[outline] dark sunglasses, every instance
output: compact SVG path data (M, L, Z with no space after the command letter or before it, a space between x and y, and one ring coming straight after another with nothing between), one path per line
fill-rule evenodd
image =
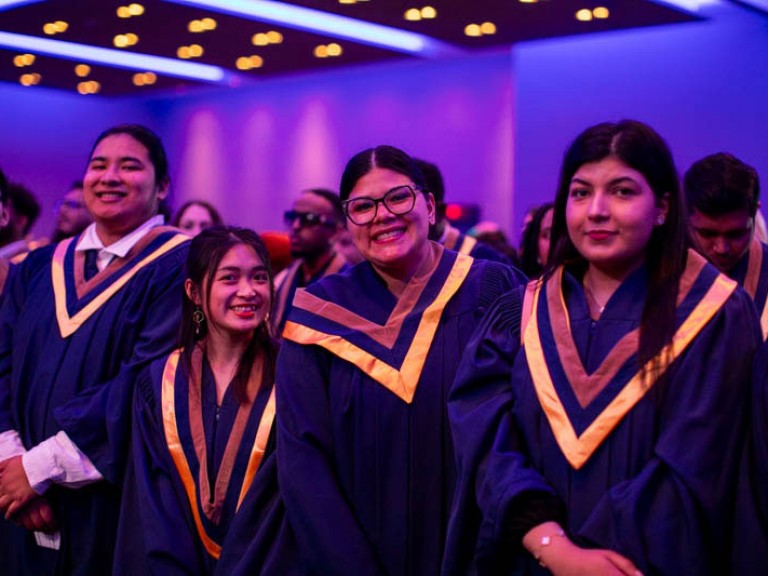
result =
M320 214L301 212L294 210L289 210L284 213L284 224L291 228L298 219L299 227L310 227L320 225L331 227L335 226L336 224L335 220L328 216Z

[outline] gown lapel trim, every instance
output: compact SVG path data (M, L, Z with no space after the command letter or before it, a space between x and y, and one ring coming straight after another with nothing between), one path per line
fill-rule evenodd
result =
M760 322L763 340L768 339L768 296L762 305L756 301L757 289L762 270L763 258L763 247L761 243L757 238L753 238L748 253L748 263L747 270L744 282L744 289L752 298L758 308L760 315Z
M461 286L468 274L473 261L471 257L464 255L458 255L443 286L437 296L423 312L415 334L399 370L341 336L332 334L291 321L287 322L283 335L284 338L304 345L318 345L339 357L355 365L373 379L388 389L409 405L413 400L420 376L445 307ZM402 302L409 301L404 305L410 314L424 286L418 289L416 296L404 295L395 307L385 327L371 322L357 315L356 328L363 330L370 329L379 343L387 344L387 348L391 348L394 344L406 315L399 308ZM339 306L319 299L324 305L337 307Z
M143 259L138 262L128 271L110 284L89 303L73 315L70 315L67 304L67 284L65 276L65 260L68 248L75 238L71 238L62 242L56 247L52 261L52 284L54 292L57 321L62 339L66 338L72 334L107 302L140 271L148 265L181 244L188 241L189 237L183 234L176 234ZM100 281L120 269L127 263L122 258L123 262L116 263L114 267L109 266L94 278ZM79 257L75 266L84 264L84 257Z
M541 288L540 284L534 291L530 318L524 330L524 349L529 365L535 391L561 451L574 469L580 469L623 418L645 395L665 372L669 365L681 355L695 337L719 310L737 287L735 282L720 274L716 278L703 297L675 333L670 344L645 365L645 377L642 370L636 373L606 407L578 437L554 386L542 345L537 318ZM702 267L699 259L693 259L692 268L700 271ZM654 361L662 363L657 371L652 371ZM560 274L549 281L562 280ZM691 279L686 279L685 285L690 283Z
M240 406L218 473L214 490L214 510L208 511L204 503L210 501L210 489L208 485L205 441L202 429L202 417L194 406L199 404L201 389L195 381L202 375L202 350L198 347L193 353L193 368L189 386L190 424L199 466L199 479L201 483L200 498L191 468L182 444L176 418L175 383L179 361L182 350L178 349L169 355L163 374L161 399L164 432L169 451L185 490L198 534L205 548L212 557L219 559L221 546L207 534L200 511L201 507L206 517L217 524L218 518L212 519L208 513L217 510L219 517L241 440L254 399L246 407ZM237 509L251 486L262 459L275 414L274 387L261 417L238 498ZM253 388L253 384L261 381L262 367L254 367L249 383L249 393ZM237 427L241 419L241 429L238 434ZM202 452L199 444L202 440ZM194 358L199 353L199 359ZM245 413L245 419L240 418Z

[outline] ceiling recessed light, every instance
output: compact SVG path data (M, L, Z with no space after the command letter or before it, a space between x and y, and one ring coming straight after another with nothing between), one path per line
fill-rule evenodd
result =
M437 12L435 8L431 6L426 6L421 9L420 14L423 19L433 19L437 17Z
M327 53L329 57L337 57L341 55L343 51L341 46L336 43L331 43L327 45Z
M480 26L476 24L470 24L466 26L464 31L465 35L472 37L477 37L482 36L482 32Z
M189 53L190 57L199 57L203 55L204 51L203 47L201 45L197 44L193 44L189 46Z
M15 67L20 67L31 66L35 61L36 57L32 54L21 54L16 56L15 55L13 62Z
M258 68L262 67L264 62L263 58L257 55L252 55L248 59L252 68Z
M409 21L420 21L422 17L420 10L416 8L412 8L407 10L404 14L404 18Z
M133 16L139 16L143 14L145 10L143 5L137 3L133 3L128 6L129 13Z
M591 10L587 9L582 9L577 11L575 16L577 20L584 22L591 21L593 17Z
M189 59L190 57L190 50L188 46L182 46L177 49L177 57L181 59Z
M119 6L116 11L117 16L122 19L126 19L131 17L132 16L130 10L127 6Z
M113 39L113 45L118 48L124 48L128 46L129 42L127 36L123 34L117 34Z
M593 16L598 19L607 19L610 15L608 8L604 7L597 7L592 10Z
M41 79L41 75L37 73L29 73L23 74L20 78L20 83L25 86L31 86L39 84Z
M283 39L283 35L279 32L275 31L267 31L267 39L270 44L277 44L282 43Z
M79 77L87 77L91 72L91 66L84 64L79 64L74 67L75 74Z
M356 0L338 0L340 4L354 4L358 1Z
M326 45L319 45L315 47L314 52L314 56L318 58L326 58L328 55L328 50Z
M132 33L126 33L125 37L128 43L128 46L132 46L137 44L139 40L139 38L136 34Z
M217 22L215 19L208 17L201 19L201 23L204 30L211 31L216 29L217 27Z
M480 25L480 30L483 35L491 35L495 34L497 30L495 24L491 22L485 22Z
M201 21L199 20L193 20L189 22L188 27L188 31L192 33L199 33L203 31L203 25Z
M46 23L43 27L43 32L47 35L55 35L58 31L57 27L52 23Z
M252 44L256 46L265 46L269 44L269 39L267 33L257 33L252 36Z
M205 64L179 61L175 59L98 47L39 37L0 31L0 46L18 50L24 50L82 62L88 62L136 70L151 70L171 76L224 84L229 84L233 76L220 67Z

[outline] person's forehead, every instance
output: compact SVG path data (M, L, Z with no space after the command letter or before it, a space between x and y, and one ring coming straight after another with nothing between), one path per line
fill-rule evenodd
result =
M306 212L328 214L332 214L334 211L332 204L325 198L319 195L309 192L307 192L300 195L295 201L293 207L296 210Z
M80 200L82 196L82 188L71 188L64 196L64 200Z
M693 209L690 215L690 222L696 228L717 231L739 230L747 228L751 225L751 216L747 210L737 210L718 215L708 215Z

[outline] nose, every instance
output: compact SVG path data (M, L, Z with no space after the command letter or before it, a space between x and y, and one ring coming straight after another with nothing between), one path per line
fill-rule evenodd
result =
M713 250L716 254L721 255L726 255L730 253L730 245L727 239L721 236L718 236L713 241Z
M119 169L117 165L111 163L106 166L101 175L101 179L106 182L114 182L119 181Z
M252 297L256 294L256 290L254 286L254 282L251 278L243 277L238 284L238 289L237 293L239 297L248 298Z
M595 220L600 220L608 217L608 200L605 194L601 191L597 191L591 196L588 208L588 218Z
M376 205L376 211L373 222L385 222L395 218L395 216L387 207L385 203L380 201Z

